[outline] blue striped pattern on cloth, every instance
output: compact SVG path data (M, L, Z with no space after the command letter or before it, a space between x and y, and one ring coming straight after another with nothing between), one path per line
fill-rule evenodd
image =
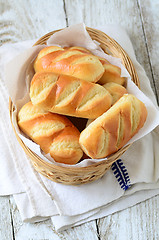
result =
M113 166L111 167L114 174L121 188L125 191L129 188L131 187L130 179L128 173L128 172L121 159L119 159L111 165Z

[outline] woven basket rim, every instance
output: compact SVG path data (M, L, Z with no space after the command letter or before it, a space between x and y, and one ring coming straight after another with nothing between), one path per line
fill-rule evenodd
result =
M99 158L99 162L92 163L92 164L88 166L78 167L72 167L72 165L62 166L55 164L52 162L47 162L40 157L36 154L28 147L26 146L17 133L14 126L12 119L12 115L14 107L11 97L9 100L9 104L10 118L13 129L17 139L25 152L26 152L35 164L37 162L45 167L49 170L56 170L62 173L64 169L66 173L74 172L75 174L81 172L89 172L89 171L94 169L100 167L107 162L110 166L112 159L116 159L113 162L117 160L130 146L132 144L126 145L128 146L123 147L113 154L109 156L108 156L107 160L100 160ZM116 49L119 51L123 58L124 64L126 68L130 74L132 78L132 79L137 86L140 87L140 85L137 73L133 64L130 58L123 48L112 38L103 32L94 28L86 27L87 32L89 33L96 34L99 36L97 37L102 36L104 40L105 39L108 40L108 45L111 44L113 45L115 51ZM39 39L33 46L40 45L44 43L51 35L57 32L62 30L63 29L59 29L54 31L53 31L46 34ZM100 42L103 47L103 43ZM129 68L128 70L127 66L128 64Z

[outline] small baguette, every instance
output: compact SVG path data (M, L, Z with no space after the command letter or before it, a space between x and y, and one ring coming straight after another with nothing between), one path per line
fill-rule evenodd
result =
M30 91L30 97L33 104L38 106L48 111L65 115L86 118L96 118L103 114L106 110L110 108L112 103L112 98L108 91L103 87L97 84L92 83L79 79L69 76L64 75L60 75L50 72L41 72L35 74L31 82Z
M59 74L63 74L76 77L90 82L96 82L100 79L104 72L104 68L102 64L97 57L89 53L89 51L83 48L78 47L66 48L66 49L54 46L50 46L45 48L40 51L34 63L34 66L35 72L47 71L54 72Z
M41 109L29 102L22 107L18 114L18 124L21 130L35 142L40 145L41 149L46 153L50 153L51 157L57 162L68 164L75 164L82 158L83 152L79 144L79 137L80 133L77 129L66 117L58 115L59 114L49 113Z
M111 154L115 152L126 144L143 126L146 120L147 116L147 110L144 104L134 96L130 94L125 94L105 113L101 116L88 125L88 127L81 132L79 142L83 150L86 154L92 158L96 158L97 159L106 157Z
M78 51L82 53L93 54L87 49L82 47L76 46L72 46L74 47L64 47L64 49L66 49L70 51Z
M122 97L123 95L128 93L126 88L119 84L112 82L108 83L107 83L103 85L102 86L111 94L112 98L112 105Z
M118 84L111 82L109 83L107 83L103 85L102 86L109 92L112 97L112 105L114 105L114 103L118 101L123 95L128 93L126 88ZM92 122L95 120L93 119L88 119L87 124L86 122L86 127Z
M98 83L102 85L106 84L107 83L112 82L122 85L124 85L125 81L125 78L123 77L121 77L121 69L118 67L114 65L109 63L106 59L99 57L98 57L103 66L105 71L104 72L104 73L100 79L99 79Z

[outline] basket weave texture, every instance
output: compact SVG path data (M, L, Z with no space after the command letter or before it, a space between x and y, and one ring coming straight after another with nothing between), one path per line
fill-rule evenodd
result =
M108 157L107 160L100 161L89 166L83 167L71 167L71 165L68 167L56 165L53 163L48 163L42 159L25 145L18 135L14 127L12 119L12 115L14 110L13 102L10 100L9 111L10 109L10 117L13 129L18 140L25 152L30 158L33 165L36 170L41 174L53 181L69 185L74 185L88 183L98 179L102 177L105 173L117 159L119 159L122 154L131 146L129 145L122 148L115 153ZM121 59L123 64L128 71L134 83L139 87L139 80L135 69L131 60L128 55L118 43L113 39L104 33L98 30L92 28L86 27L87 31L92 39L97 41L100 43L100 47L104 50L104 52L108 54ZM50 36L60 30L56 30L45 35L37 41L34 45L41 45L46 43Z

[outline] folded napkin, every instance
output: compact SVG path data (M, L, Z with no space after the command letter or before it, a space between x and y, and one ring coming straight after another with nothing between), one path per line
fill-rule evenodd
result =
M41 221L51 217L53 223L57 231L63 230L97 218L102 217L131 206L146 199L159 194L159 152L158 148L159 140L159 127L157 127L150 133L131 145L131 146L102 178L92 183L76 186L68 186L61 184L55 183L37 173L31 165L29 157L27 157L17 141L15 137L9 120L8 103L8 93L5 84L4 71L4 59L10 60L25 49L30 48L35 41L29 41L10 45L5 45L0 48L0 58L1 76L2 80L0 84L1 91L0 92L1 107L0 112L1 135L0 140L1 145L0 174L0 195L6 195L13 194L21 215L23 221L34 222ZM133 48L128 36L123 29L118 26L107 26L98 28L116 40L126 51L130 57L135 67L139 77L142 91L149 97L157 108L156 100L145 72L141 66L137 61L134 54Z

